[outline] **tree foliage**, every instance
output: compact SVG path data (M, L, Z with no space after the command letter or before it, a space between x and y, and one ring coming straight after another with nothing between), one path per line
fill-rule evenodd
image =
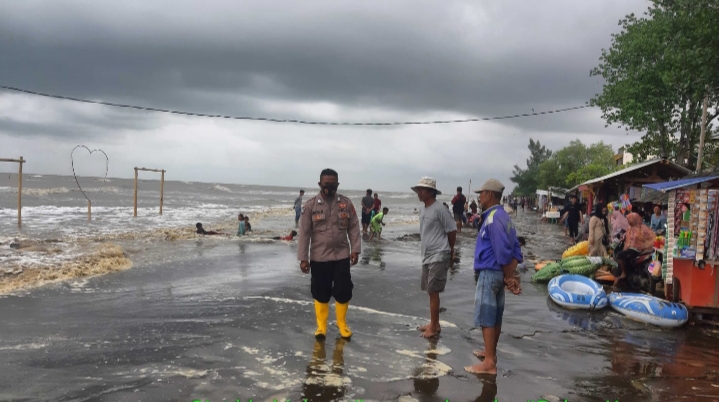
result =
M573 140L569 145L558 151L554 152L549 159L539 165L539 186L544 189L551 187L571 188L588 180L611 173L615 169L614 152L611 145L601 142L587 146L579 140Z
M553 187L569 188L591 179L605 175L613 171L614 167L614 153L611 145L601 142L587 146L579 140L571 141L569 145L556 152L551 151L537 141L530 139L528 147L530 151L530 156L526 161L527 167L523 169L515 164L512 181L517 184L513 192L514 195L525 196L535 195L537 189L545 189Z
M523 169L516 165L514 167L513 176L510 180L517 184L513 192L514 195L525 196L530 196L535 194L539 183L539 165L551 157L552 151L547 149L537 141L530 138L528 147L530 152L530 157L526 160L527 168Z
M641 19L631 14L620 20L621 32L612 36L612 46L607 50L603 48L599 65L590 72L590 76L602 76L605 82L602 92L591 99L590 104L599 106L607 123L646 133L641 140L631 145L627 150L640 159L655 156L668 157L689 168L696 166L696 154L699 138L703 97L708 94L710 109L708 122L719 116L719 8L719 0L653 0L649 9ZM719 135L710 128L707 133L709 153L714 153Z

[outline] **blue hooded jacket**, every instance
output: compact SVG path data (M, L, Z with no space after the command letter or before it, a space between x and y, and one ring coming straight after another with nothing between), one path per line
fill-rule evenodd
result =
M509 264L515 257L519 263L523 262L523 257L520 245L516 235L516 229L508 214L500 204L487 209L482 214L482 224L478 236L475 251L475 255L474 270L488 269L501 271L503 266Z

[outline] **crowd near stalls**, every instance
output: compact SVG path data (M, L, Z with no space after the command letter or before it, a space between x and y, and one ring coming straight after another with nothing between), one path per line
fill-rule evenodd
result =
M537 190L537 211L545 222L565 226L569 244L578 244L568 249L564 255L610 256L617 265L604 272L597 272L595 278L608 279L615 289L655 295L668 301L682 303L692 314L719 315L719 275L715 274L719 261L719 172L693 176L689 170L665 159L652 159L626 168L605 176L589 180L569 190Z

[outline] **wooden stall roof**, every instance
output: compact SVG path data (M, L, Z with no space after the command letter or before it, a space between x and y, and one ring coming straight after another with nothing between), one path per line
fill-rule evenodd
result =
M616 185L621 181L628 185L641 185L649 183L655 183L668 181L672 179L682 178L692 173L690 170L666 159L657 158L633 165L601 177L590 180L583 183L570 190L571 191L583 186L592 187L598 187L605 184Z

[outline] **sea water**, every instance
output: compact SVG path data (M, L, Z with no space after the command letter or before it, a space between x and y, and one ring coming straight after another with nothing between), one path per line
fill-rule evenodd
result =
M87 220L87 201L73 176L27 174L23 176L22 213L22 228L17 228L17 174L5 173L0 176L0 271L7 272L14 270L32 268L57 268L68 262L97 252L99 245L109 242L121 244L124 249L161 249L171 254L173 242L198 238L195 234L195 222L202 222L206 230L221 230L229 235L223 238L230 241L255 241L288 234L294 227L294 200L299 194L299 188L202 182L165 181L163 214L159 215L160 193L160 180L138 180L138 216L133 218L134 179L83 177L80 182L86 194L92 198L92 221ZM383 207L390 207L390 212L384 221L388 226L417 225L419 204L416 196L410 189L406 192L379 192ZM238 213L249 215L253 234L243 239L236 239ZM364 190L339 190L339 193L351 198L359 214ZM316 194L315 189L307 187L304 202ZM450 197L444 196L439 202L448 201Z

